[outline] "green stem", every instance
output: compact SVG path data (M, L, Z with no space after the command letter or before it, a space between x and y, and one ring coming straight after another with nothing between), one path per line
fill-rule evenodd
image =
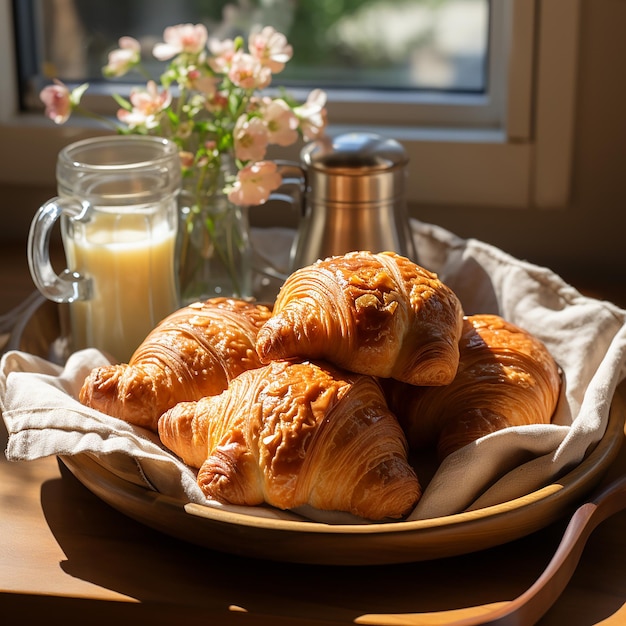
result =
M214 258L215 267L222 267L224 275L228 277L234 294L245 295L242 290L243 286L236 263L239 257L242 241L238 227L231 228L230 220L240 219L232 212L240 209L230 206L221 191L223 169L214 163L212 167L208 167L198 170L195 180L189 180L187 187L191 192L189 212L186 217L180 251L181 271L181 286L183 290L183 298L196 296L198 292L194 290L193 281L189 282L205 261L211 264L208 254ZM202 235L199 239L199 243L192 244L194 229L202 229ZM241 254L244 259L246 251L242 250ZM229 224L222 224L221 220L226 220ZM210 203L215 202L215 211ZM193 291L189 292L188 285Z
M79 105L74 108L74 110L83 116L101 122L114 130L119 132L123 127L113 121L109 118L92 112L86 109Z

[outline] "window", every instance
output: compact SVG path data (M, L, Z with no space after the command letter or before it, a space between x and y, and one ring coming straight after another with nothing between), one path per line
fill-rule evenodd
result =
M31 0L15 4L17 21L25 26L17 31L18 47L23 58L31 57L30 63L22 64L22 79L26 84L39 74L50 74L65 80L81 81L99 79L109 51L116 46L119 36L128 34L143 42L147 52L167 26L182 22L203 23L214 38L245 36L254 24L267 24L286 34L289 41L295 44L295 55L280 76L290 85L317 85L323 88L349 88L451 91L457 93L485 93L487 85L486 59L488 44L489 0L341 0L322 2L318 0L270 0L252 2L240 0L187 0L176 2L157 0L126 0L123 5L113 5L107 0ZM29 44L34 34L40 45L34 51ZM155 73L163 66L154 60Z
M293 91L316 86L333 92L334 119L349 119L354 123L370 123L381 115L376 110L381 104L394 104L394 122L416 123L416 110L422 124L452 123L497 124L498 99L492 95L501 92L503 68L488 65L490 12L499 20L498 4L490 11L489 0L406 0L391 3L385 0L349 0L321 3L316 0L272 0L262 3L189 0L177 3L148 0L126 0L122 8L112 12L108 0L30 0L16 4L17 46L20 63L19 81L23 107L36 110L39 90L53 77L74 85L90 81L91 92L111 92L111 81L103 82L101 71L121 35L128 34L141 41L149 72L157 77L165 65L151 58L150 50L167 26L184 21L205 23L211 36L221 38L247 34L252 24L268 24L285 33L296 49L294 56L280 75L280 82ZM130 84L142 77L132 72L117 82ZM502 38L490 44L502 48ZM491 57L500 58L498 50ZM355 112L354 102L361 104Z
M123 34L159 41L165 26L186 21L203 21L220 37L248 31L250 16L239 11L240 6L252 7L260 23L271 23L287 34L297 53L280 80L292 90L321 86L329 92L329 120L333 131L368 128L401 140L409 152L413 173L409 182L409 200L416 203L478 204L511 207L564 205L568 195L576 40L579 0L341 0L267 0L263 2L227 2L131 0L113 6L106 0L15 0L12 10L6 2L0 10L1 71L15 80L0 96L0 138L10 141L19 134L20 147L26 155L29 141L37 141L38 171L53 173L56 151L78 133L93 134L94 128L51 128L36 107L38 89L54 74L68 81L98 80L106 53ZM25 176L14 157L1 169L0 178L15 181ZM32 179L32 151L24 168Z

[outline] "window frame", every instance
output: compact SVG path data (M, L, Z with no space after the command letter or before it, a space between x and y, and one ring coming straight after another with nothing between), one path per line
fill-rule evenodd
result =
M457 100L433 95L399 103L389 121L390 104L379 97L369 96L367 106L358 106L359 116L355 117L354 96L345 92L329 91L330 133L366 129L396 138L406 147L410 160L410 173L407 188L407 198L410 204L478 206L514 208L555 208L567 206L570 197L574 126L578 43L581 0L496 0L492 2L491 45L499 53L490 55L490 74L496 78L496 88L487 96L466 96ZM14 40L11 3L5 0L0 6L0 75L7 84L0 91L0 140L3 146L12 146L0 158L0 184L54 185L55 157L61 147L80 138L107 132L84 119L72 118L65 126L56 126L38 113L19 113ZM283 155L296 159L297 153Z

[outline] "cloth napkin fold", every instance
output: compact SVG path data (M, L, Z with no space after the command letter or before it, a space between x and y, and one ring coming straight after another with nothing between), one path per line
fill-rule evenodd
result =
M42 358L17 351L11 351L4 355L0 363L0 388L3 416L9 435L6 453L7 460L32 460L46 456L91 453L107 458L106 467L122 478L175 497L187 498L193 502L204 503L205 499L196 483L193 471L164 449L156 436L146 429L137 427L84 406L77 399L82 383L92 368L110 363L105 356L94 348L73 353L63 367L51 363Z
M501 503L537 490L578 463L605 432L615 387L626 377L626 312L613 304L583 296L548 269L519 260L488 244L472 239L462 239L439 227L411 221L419 263L437 274L459 297L467 314L495 313L541 338L562 368L564 385L553 424L511 428L491 434L449 456L436 471L409 520L428 519ZM72 354L63 366L17 350L5 354L0 362L0 404L9 435L6 456L11 461L30 460L52 455L92 454L113 473L161 493L201 504L209 504L196 484L194 472L163 447L154 434L83 406L76 399L83 380L92 368L108 362L97 350L84 350ZM287 254L294 232L288 229L266 229L254 239L256 247L269 246L259 254L279 272L286 272ZM360 521L350 516L306 511L299 511L313 519L330 523L354 523ZM298 519L295 514L264 508L226 507L256 515Z

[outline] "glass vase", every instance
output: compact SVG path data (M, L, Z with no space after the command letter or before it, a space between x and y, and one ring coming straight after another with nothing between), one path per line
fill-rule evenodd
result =
M195 178L184 179L179 199L180 228L177 250L180 300L183 306L195 301L221 296L244 298L251 296L251 256L248 213L247 207L237 206L230 202L223 190L225 178L230 172L227 163L219 171L217 175L203 182Z

